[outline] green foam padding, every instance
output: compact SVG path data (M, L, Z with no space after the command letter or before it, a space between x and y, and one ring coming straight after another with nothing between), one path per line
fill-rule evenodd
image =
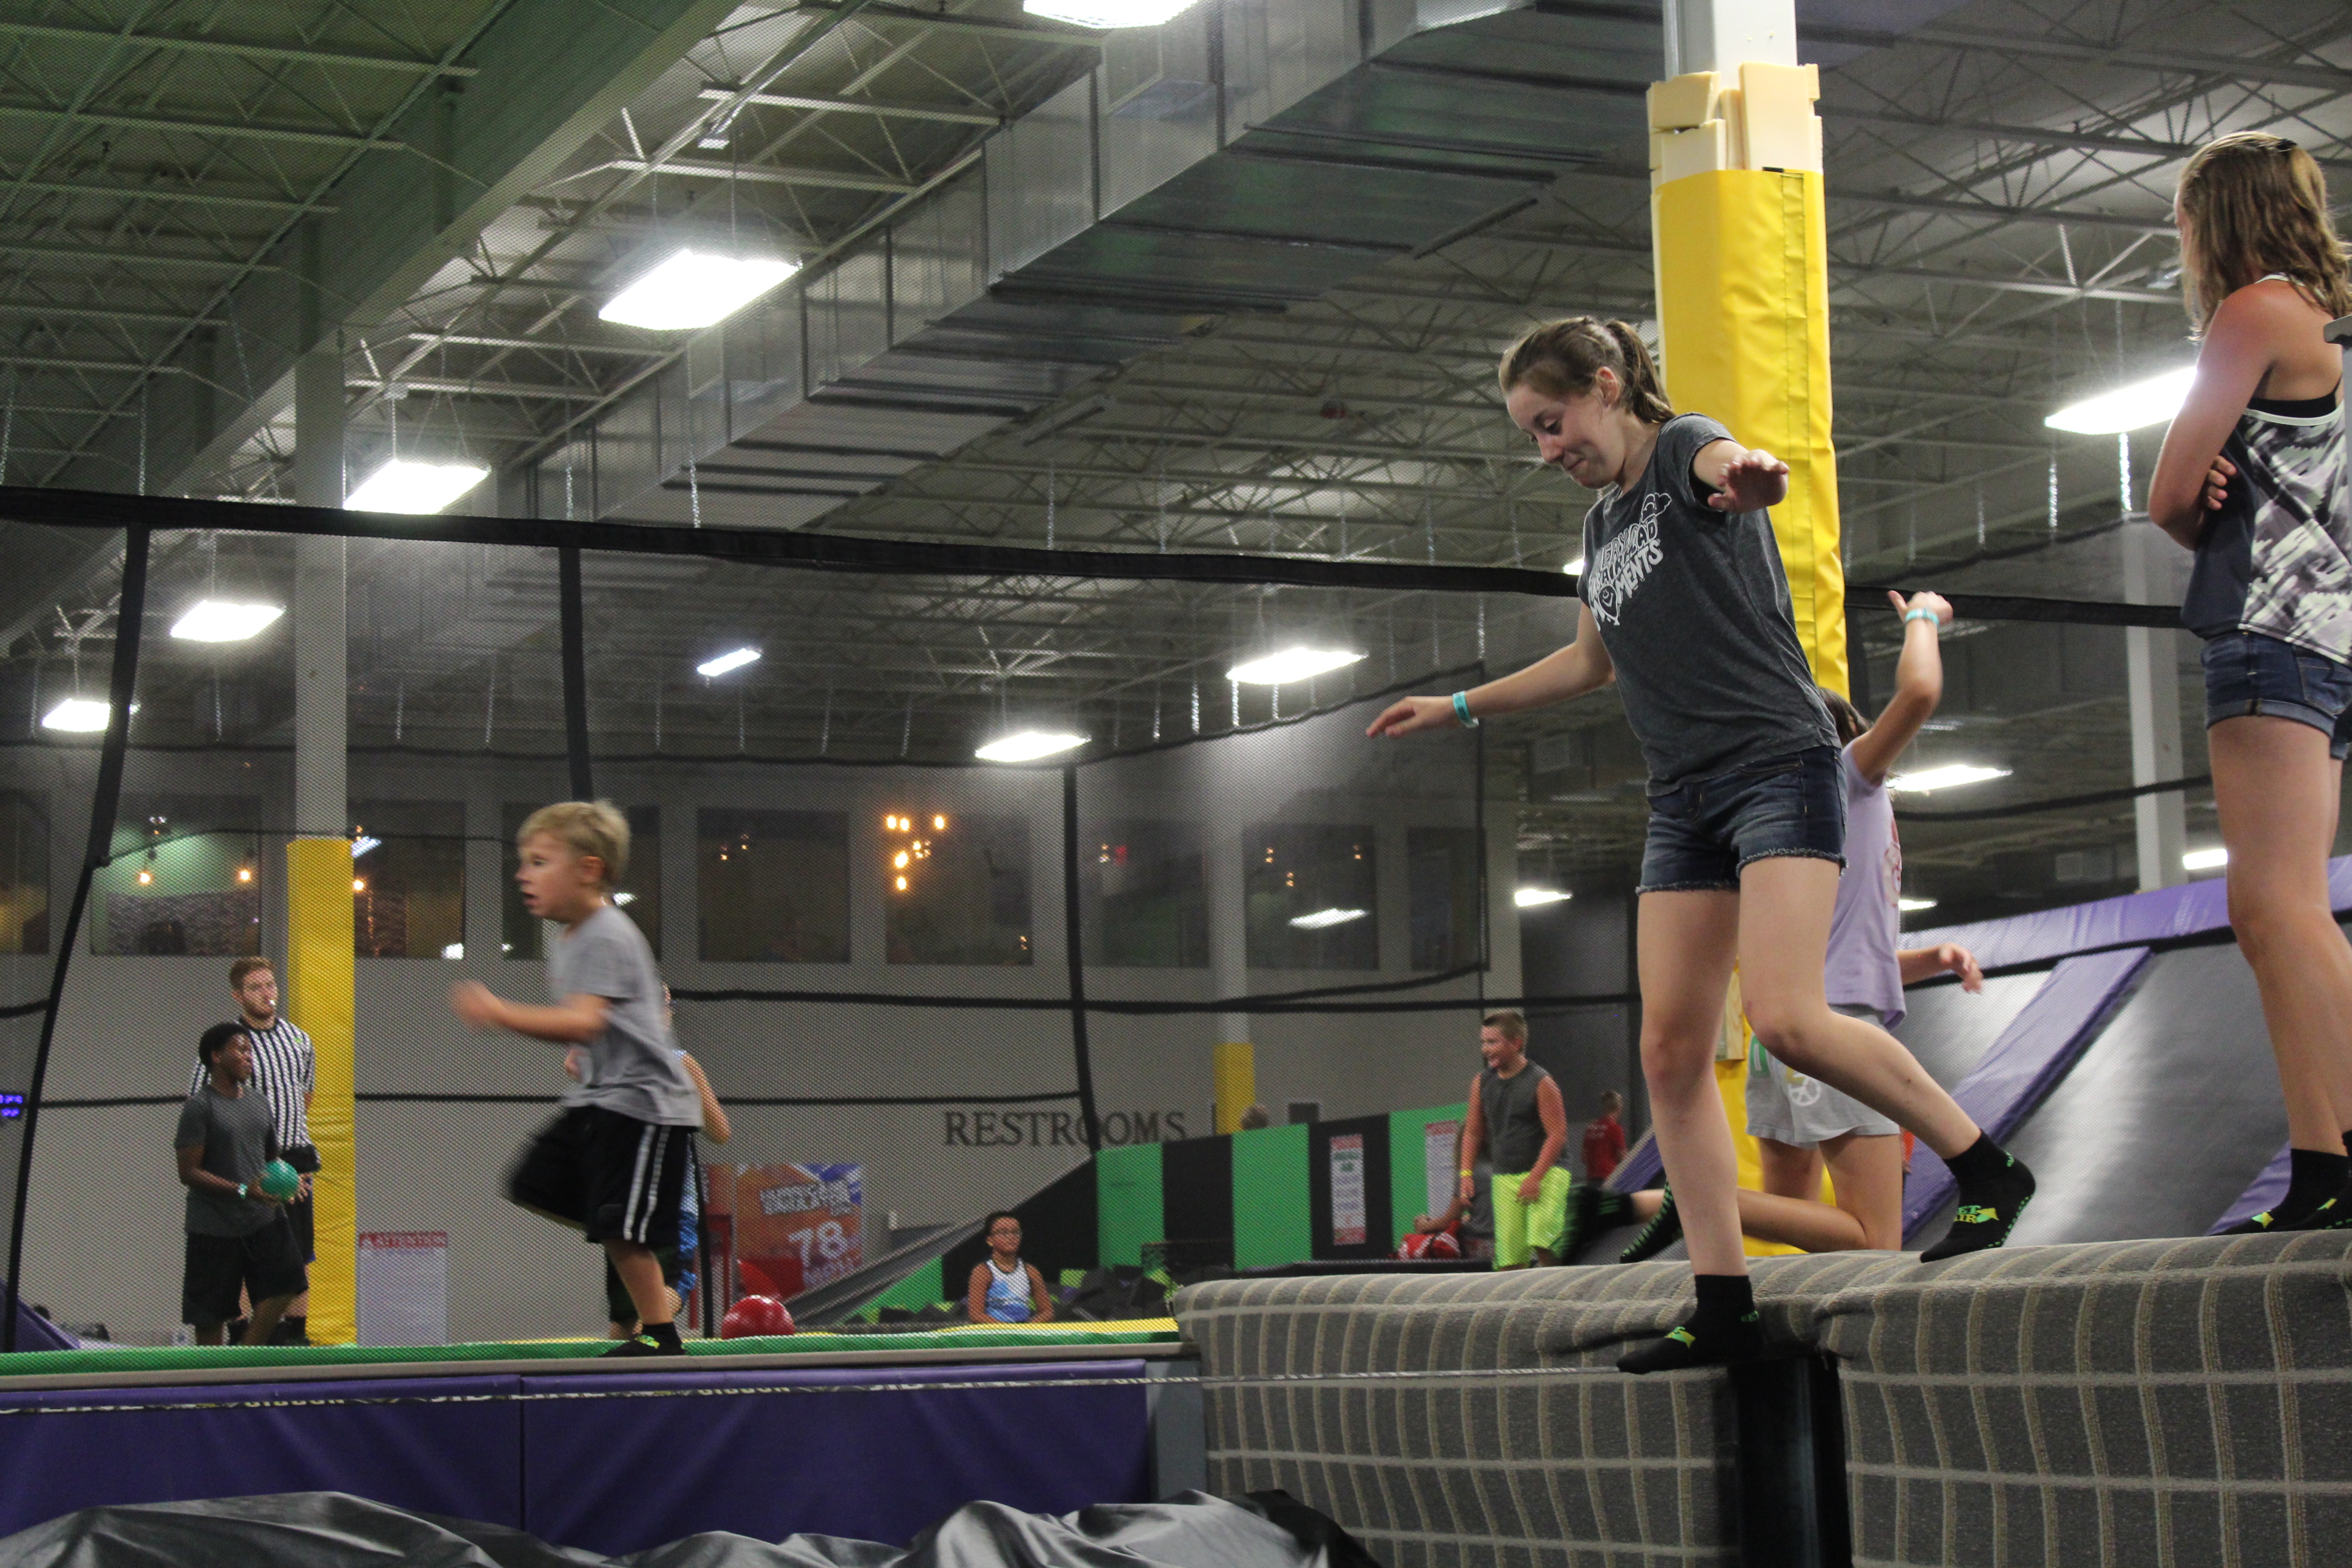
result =
M1391 1212L1395 1242L1412 1233L1413 1218L1428 1211L1425 1129L1430 1121L1461 1121L1466 1113L1466 1101L1451 1105L1390 1113L1390 1166L1391 1184Z
M1097 1188L1098 1262L1102 1267L1140 1266L1143 1244L1164 1239L1161 1150L1156 1142L1102 1149L1096 1156Z
M0 1357L0 1377L99 1373L174 1372L252 1368L551 1360L597 1355L610 1348L611 1341L594 1340L478 1343L421 1347L165 1347L101 1351L26 1352ZM973 1350L1047 1345L1174 1342L1180 1336L1172 1331L1111 1331L1056 1332L1051 1330L993 1331L975 1328L956 1331L880 1334L799 1333L792 1336L685 1342L689 1355L785 1354L847 1351Z
M1244 1268L1304 1261L1313 1256L1309 1190L1309 1138L1307 1125L1291 1125L1235 1133L1233 1143L1234 1267Z

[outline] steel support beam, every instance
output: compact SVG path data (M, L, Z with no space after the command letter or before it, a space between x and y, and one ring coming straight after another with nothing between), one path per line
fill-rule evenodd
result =
M1003 123L1006 117L986 111L836 97L797 95L756 91L743 96L743 101L753 105L823 112L861 113L880 117L991 127ZM705 100L724 101L735 97L739 89L715 87L704 89L699 96Z
M0 34L83 43L105 48L122 47L228 56L241 58L279 60L352 69L369 69L456 78L475 76L478 68L419 58L298 47L213 36L205 37L89 27L16 20L0 20Z

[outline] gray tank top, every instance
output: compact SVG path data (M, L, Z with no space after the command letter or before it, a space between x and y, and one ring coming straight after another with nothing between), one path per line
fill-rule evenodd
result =
M1487 1142L1488 1157L1497 1176L1523 1174L1532 1170L1547 1136L1537 1108L1537 1088L1551 1075L1533 1061L1527 1061L1518 1072L1507 1079L1489 1068L1482 1068L1479 1079L1480 1100Z

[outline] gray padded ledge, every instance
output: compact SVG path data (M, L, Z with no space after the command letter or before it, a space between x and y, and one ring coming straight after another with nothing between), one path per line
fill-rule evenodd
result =
M1905 1254L1757 1259L1753 1268L1769 1332L1838 1361L1857 1564L2247 1563L2311 1568L2339 1562L2352 1533L2352 1232L2282 1237L2215 1237L2012 1249L1927 1266ZM1395 1568L1426 1564L1737 1563L1729 1394L1719 1373L1632 1379L1608 1369L1622 1343L1663 1332L1689 1310L1687 1268L1652 1264L1424 1279L1374 1277L1220 1281L1186 1289L1175 1308L1209 1383L1211 1489L1227 1493L1281 1487L1335 1517Z

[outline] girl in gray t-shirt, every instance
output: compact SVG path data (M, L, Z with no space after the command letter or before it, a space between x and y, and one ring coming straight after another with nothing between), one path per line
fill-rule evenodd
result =
M1381 713L1369 732L1392 736L1564 701L1614 682L1651 770L1651 819L1639 893L1644 1058L1656 1136L1684 1217L1698 1310L1666 1337L1622 1356L1621 1369L1639 1373L1751 1360L1764 1351L1740 1240L1735 1152L1712 1068L1733 963L1738 962L1748 1019L1773 1055L1911 1128L1952 1166L1961 1202L1953 1227L1928 1258L2001 1244L2032 1190L2029 1173L1992 1142L1882 1026L1832 1012L1823 992L1825 949L1843 848L1844 812L1835 737L1800 645L1768 510L1787 496L1789 467L1700 415L1675 415L1647 350L1626 323L1576 318L1538 327L1506 353L1497 374L1512 420L1533 439L1543 461L1601 494L1586 518L1583 603L1576 641L1520 671L1454 696L1406 698Z

